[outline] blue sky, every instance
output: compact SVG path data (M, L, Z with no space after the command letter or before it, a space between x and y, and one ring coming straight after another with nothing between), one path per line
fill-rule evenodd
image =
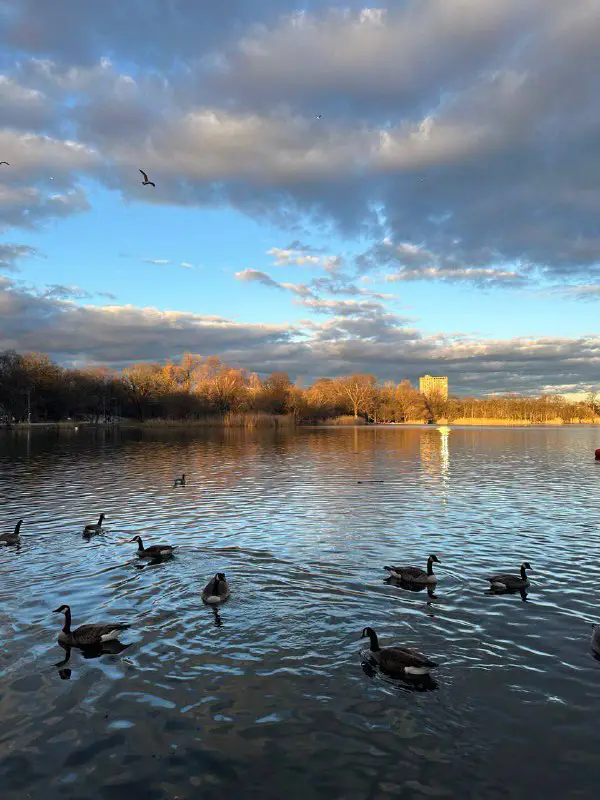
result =
M121 365L139 360L176 358L187 349L263 373L279 368L309 378L359 371L397 380L425 373L447 374L457 394L512 391L569 393L597 389L600 342L598 335L600 171L600 105L588 67L600 61L596 45L600 23L591 1L532 0L527 9L515 0L453 3L436 0L378 11L317 2L300 18L286 0L270 0L260 13L236 1L203 12L180 0L136 5L135 19L152 40L124 36L117 0L101 4L63 2L70 33L41 0L25 0L17 6L0 5L0 98L4 112L0 125L0 183L0 349L45 350L61 362ZM141 187L140 166L158 185Z

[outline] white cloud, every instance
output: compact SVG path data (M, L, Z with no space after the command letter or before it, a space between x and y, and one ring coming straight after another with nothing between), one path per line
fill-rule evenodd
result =
M350 372L373 372L380 378L415 379L424 372L448 374L452 391L460 394L513 391L530 393L554 387L583 391L598 387L600 360L600 335L573 338L547 337L517 337L503 341L477 339L471 334L439 334L426 336L409 324L412 320L386 313L381 307L367 310L365 301L321 301L318 308L328 314L322 324L306 320L300 325L241 324L219 317L121 305L91 306L40 295L19 287L12 281L0 278L0 350L12 348L22 351L45 351L64 362L76 360L119 365L141 360L174 358L187 350L204 355L217 354L232 364L263 372L279 369L307 376L344 374Z

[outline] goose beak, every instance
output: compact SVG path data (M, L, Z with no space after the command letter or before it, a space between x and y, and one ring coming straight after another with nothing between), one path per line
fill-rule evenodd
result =
M57 608L52 611L52 613L57 613L61 611L61 608Z

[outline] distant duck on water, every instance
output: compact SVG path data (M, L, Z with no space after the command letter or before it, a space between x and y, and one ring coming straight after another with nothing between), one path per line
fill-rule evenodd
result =
M491 590L495 592L505 592L516 591L527 588L530 584L525 570L533 570L528 562L523 562L520 569L520 575L512 574L498 574L487 578L491 585Z
M64 625L58 636L58 641L63 644L78 647L93 647L108 641L116 640L121 632L131 626L119 623L99 624L90 624L82 625L71 632L71 611L69 605L63 604L52 612L55 613L64 613L65 617Z
M102 513L99 517L98 523L86 525L84 528L84 535L88 535L97 534L102 532L102 524L104 520L106 515Z
M204 588L201 596L203 601L208 604L215 605L224 602L230 596L230 590L224 573L217 573Z
M174 481L174 487L183 486L185 486L186 483L185 478L185 474L181 474L183 475L179 478L175 478Z
M398 647L380 647L377 635L372 628L367 627L363 629L361 638L368 637L370 641L369 655L379 666L382 671L392 676L428 676L430 671L439 665L414 649Z
M390 572L390 576L407 583L418 584L422 585L436 583L438 579L433 572L433 563L441 563L435 554L431 554L427 561L427 567L426 571L417 567L411 566L385 566L384 569Z
M13 532L8 532L0 535L0 546L13 545L18 544L20 540L20 529L24 519L20 519L17 523L15 527Z
M165 545L154 545L144 548L141 537L138 535L129 541L138 543L138 556L145 558L159 558L171 555L175 548L175 546Z

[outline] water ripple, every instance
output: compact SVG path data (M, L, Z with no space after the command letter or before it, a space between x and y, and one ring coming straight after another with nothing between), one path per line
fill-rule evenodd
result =
M244 797L279 798L430 796L521 797L553 793L584 797L595 784L600 664L589 652L591 623L599 620L599 472L592 459L598 436L592 427L557 429L388 429L323 429L282 432L199 431L47 432L4 434L0 439L0 523L5 531L23 516L22 544L0 549L0 781L9 798L217 797L245 786ZM361 664L361 630L373 626L383 642L416 647L440 663L429 688L391 679ZM65 601L72 606L74 624L115 620L130 623L124 651L93 658L73 649L68 658L55 641L59 626L52 609ZM383 565L390 562L423 565L431 551L440 558L434 595L387 581ZM486 576L498 571L516 572L524 559L534 567L527 596L490 594ZM233 595L219 610L202 604L200 590L217 570L227 573ZM166 543L178 546L172 559L150 564L138 558L132 536L140 533L146 545ZM104 533L85 539L81 531L105 512ZM173 476L186 472L187 486L173 488Z

